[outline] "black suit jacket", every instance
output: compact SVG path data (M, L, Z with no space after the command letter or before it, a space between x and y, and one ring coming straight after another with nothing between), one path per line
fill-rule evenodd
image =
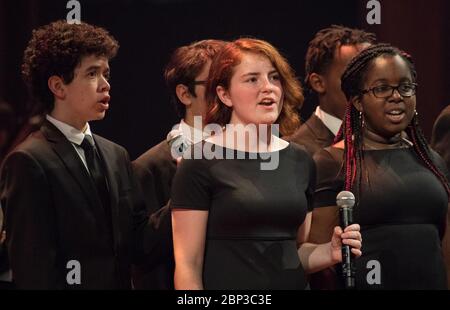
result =
M172 158L169 145L166 140L164 140L143 154L132 163L134 169L143 189L147 188L153 184L154 188L155 188L157 201L159 206L164 206L170 198L170 192L173 178L175 174L177 166L176 161ZM152 197L146 197L146 201L151 201ZM152 182L152 178L154 178L154 183Z
M1 201L5 215L8 253L15 283L18 288L45 289L119 289L131 288L130 265L133 259L152 251L157 243L158 237L149 225L145 208L136 191L136 183L126 150L119 146L95 134L94 139L101 158L104 162L110 197L110 215L109 219L85 167L73 146L59 130L46 120L40 130L32 134L7 157L3 165L0 182ZM66 280L68 272L67 263L72 260L78 261L81 268L81 285L69 285Z
M174 264L172 235L169 203L172 181L175 174L177 165L175 160L171 156L169 144L164 140L144 153L132 163L133 169L138 179L143 196L146 203L148 212L152 215L153 222L161 236L161 245L158 249L157 254L152 256L152 260L148 260L137 266L133 272L133 281L137 289L173 289ZM154 191L156 194L156 204L157 208L154 208Z
M301 145L305 146L307 151L311 156L319 150L325 147L332 145L335 136L313 112L310 118L295 131L292 135L285 138L287 141L291 141Z
M450 172L450 105L448 105L441 113L436 120L433 129L431 143L432 148L440 154L446 163L448 169Z

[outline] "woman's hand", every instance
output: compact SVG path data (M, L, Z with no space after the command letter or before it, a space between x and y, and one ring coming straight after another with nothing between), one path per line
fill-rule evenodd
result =
M360 231L360 224L353 224L346 227L344 231L342 231L342 228L338 226L335 227L334 230L330 245L331 251L331 257L333 262L338 263L342 262L342 254L341 249L343 244L351 246L351 251L356 257L360 257L362 254L361 250L362 244L362 237Z

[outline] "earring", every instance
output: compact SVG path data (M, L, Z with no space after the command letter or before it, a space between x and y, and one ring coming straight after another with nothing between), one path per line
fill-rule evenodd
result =
M359 121L360 125L361 123L361 128L365 127L364 126L364 118L362 112L363 111L359 111L359 117L358 115Z
M414 110L414 114L413 121L416 127L420 126L419 125L418 114L417 110Z

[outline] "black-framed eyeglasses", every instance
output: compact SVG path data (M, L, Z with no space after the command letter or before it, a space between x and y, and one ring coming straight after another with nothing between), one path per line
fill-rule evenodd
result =
M363 95L367 93L372 92L375 97L383 99L388 98L392 96L395 90L403 97L410 97L415 95L417 90L418 84L414 83L402 83L397 86L393 86L385 84L377 86L367 89L360 91Z
M206 85L207 81L205 80L199 80L197 81L193 81L192 84L195 85Z

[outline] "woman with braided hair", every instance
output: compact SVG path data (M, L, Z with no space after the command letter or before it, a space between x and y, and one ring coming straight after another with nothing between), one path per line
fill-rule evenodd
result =
M364 50L351 61L341 78L342 88L348 101L344 122L333 146L320 151L313 156L317 166L317 183L315 195L315 207L334 206L336 194L342 190L352 191L357 199L354 209L354 221L360 224L363 240L363 255L355 261L357 289L447 289L447 283L441 241L446 227L449 195L448 172L442 158L430 149L419 126L416 109L416 73L411 56L388 44L378 44ZM320 228L326 230L336 225L338 212L335 206L336 212L329 219L329 225Z

